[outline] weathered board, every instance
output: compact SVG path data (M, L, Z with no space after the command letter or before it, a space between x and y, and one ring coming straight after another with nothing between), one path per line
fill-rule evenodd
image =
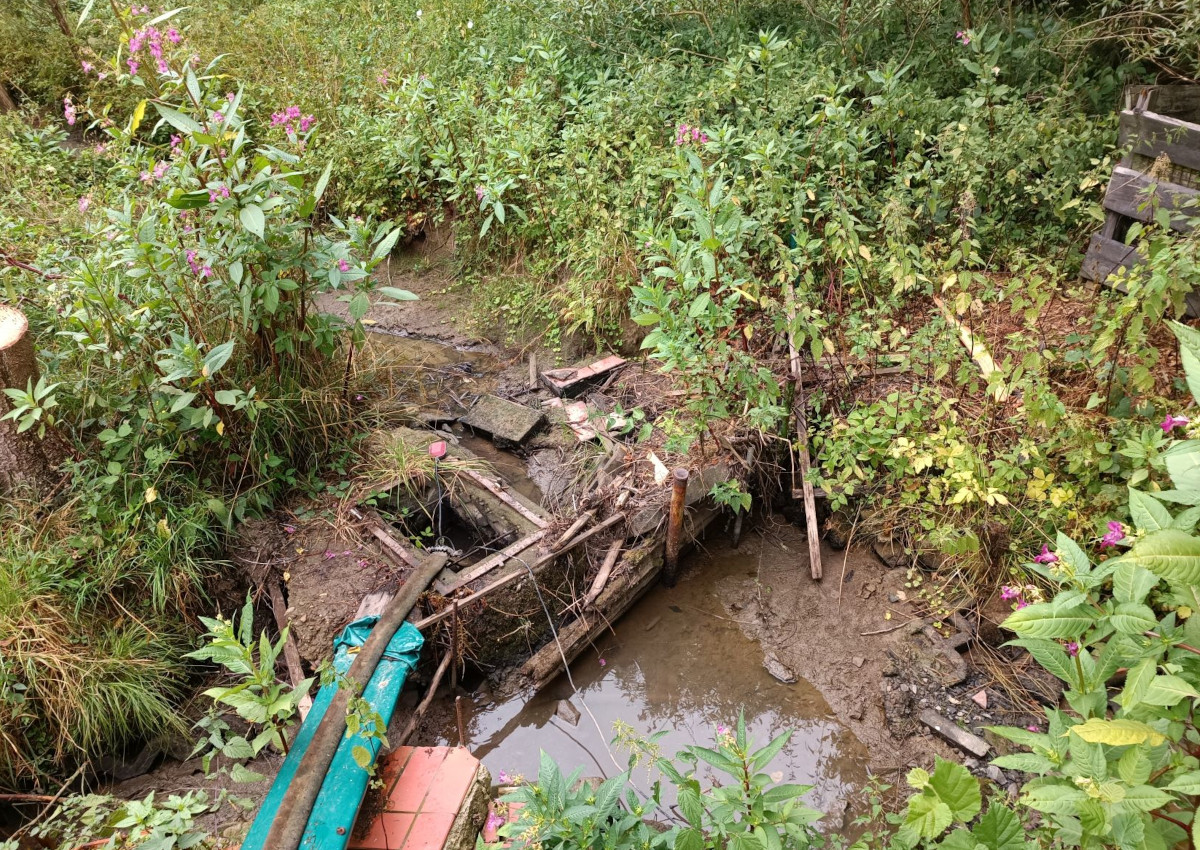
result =
M1177 232L1186 232L1192 229L1190 218L1200 212L1200 208L1189 205L1200 198L1200 191L1164 181L1158 181L1147 175L1123 166L1116 166L1105 196L1104 207L1108 210L1138 221L1149 222L1153 220L1156 209L1161 208L1171 213L1170 227Z
M1156 113L1124 111L1120 117L1119 142L1121 147L1128 147L1133 154L1138 154L1153 159L1165 152L1174 165L1200 172L1200 125Z

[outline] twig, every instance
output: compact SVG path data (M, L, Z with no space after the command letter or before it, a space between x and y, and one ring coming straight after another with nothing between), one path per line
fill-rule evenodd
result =
M869 636L885 634L892 632L909 625L920 618L914 618L909 620L888 628L860 633L860 636Z
M415 709L411 718L398 740L397 745L402 746L406 743L415 731L417 726L427 710L433 699L444 675L454 658L454 654L451 650L445 654L434 674L427 692L425 696Z
M15 840L25 833L38 823L49 813L71 784L77 778L82 774L87 764L86 762L79 766L75 772L65 781L56 794L51 797L39 814L25 824L12 835L11 839Z

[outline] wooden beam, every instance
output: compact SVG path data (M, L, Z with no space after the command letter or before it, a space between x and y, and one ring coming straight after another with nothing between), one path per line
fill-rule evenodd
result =
M547 534L543 528L509 545L502 550L491 555L469 569L458 574L454 581L445 583L436 582L434 586L438 593L445 596L485 575L497 567L511 560L514 556L536 544Z
M1196 214L1195 208L1185 208L1187 202L1200 198L1200 191L1163 180L1156 180L1133 169L1123 166L1115 166L1103 203L1106 209L1143 222L1151 222L1156 208L1166 209L1171 215L1170 229L1180 232L1189 232L1192 228L1190 217Z
M797 444L797 455L800 468L802 492L804 503L811 575L814 580L821 580L823 572L820 545L820 533L816 515L816 506L814 486L810 479L811 459L808 441L807 415L806 410L807 402L804 392L804 380L801 360L792 329L795 325L796 315L794 286L788 285L786 291L786 310L789 324L787 335L791 381L793 385L793 414L796 422Z
M284 655L290 681L294 687L298 687L305 678L301 658L290 630L284 646ZM277 580L268 579L267 586L272 605L272 610L277 626L281 633L288 625L285 602L281 586ZM298 704L298 710L302 723L312 706L312 699L307 693Z
M1123 111L1120 116L1119 143L1121 147L1129 147L1132 153L1155 159L1162 153L1166 153L1172 164L1200 172L1200 125L1152 112Z
M482 486L519 514L530 522L536 527L544 529L549 526L549 521L531 510L503 489L502 485L472 470L466 469L460 471Z

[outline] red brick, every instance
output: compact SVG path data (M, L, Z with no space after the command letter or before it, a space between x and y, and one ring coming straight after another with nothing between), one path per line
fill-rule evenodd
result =
M417 816L412 828L404 845L404 850L442 850L455 820L457 814L441 813L422 813Z
M415 749L410 756L398 781L389 794L386 810L396 812L418 812L428 790L432 787L439 768L444 760L447 752L446 748L423 747Z
M456 814L461 807L462 802L475 778L479 767L479 762L464 748L455 748L448 752L429 788L428 793L421 807L421 812L448 813Z
M379 760L377 777L382 784L385 794L394 787L411 755L414 751L414 747L398 747Z
M398 850L404 845L416 816L411 814L384 812L376 817L367 835L351 844L351 850Z

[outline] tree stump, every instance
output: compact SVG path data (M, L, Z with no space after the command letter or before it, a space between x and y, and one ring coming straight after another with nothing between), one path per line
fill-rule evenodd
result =
M35 498L47 498L60 483L62 475L58 470L67 455L65 443L56 432L48 432L44 439L39 439L34 428L18 434L18 423L12 420L0 421L0 495L24 495ZM22 312L11 306L0 304L0 391L7 388L24 389L38 381L38 371L34 348L28 330L28 321ZM14 409L8 396L0 392L0 417Z

